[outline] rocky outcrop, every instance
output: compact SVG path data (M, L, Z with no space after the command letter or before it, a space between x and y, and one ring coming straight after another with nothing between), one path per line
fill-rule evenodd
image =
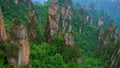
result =
M63 2L63 4L59 6L61 6L61 19L62 29L62 33L65 34L64 37L66 45L68 45L73 46L74 44L74 36L72 30L72 24L71 26L72 22L72 1L70 0L62 0Z
M14 0L15 3L18 4L18 1L20 0Z
M2 10L0 6L0 41L3 41L4 42L8 39L6 29L4 25L4 21L2 15Z
M101 17L98 21L98 26L101 27L104 23L104 22Z
M74 36L72 30L72 26L70 24L69 28L69 32L65 34L65 37L64 35L66 45L68 45L73 46L74 44Z
M24 26L20 20L18 19L14 19L13 23L14 23L9 32L9 40L6 42L7 48L6 47L7 53L7 58L9 59L7 59L9 63L10 64L15 68L20 68L20 67L25 65L28 64L29 64L30 60L29 62L30 59L29 58L30 54L29 45L28 39L27 32Z
M50 38L51 39L56 35L58 34L58 30L59 18L60 18L59 14L59 10L58 1L56 0L50 0L50 3L48 9L48 16L49 14L48 21L46 27L50 27L48 28L46 28L46 34L50 36L49 37L49 38L46 36L47 37L46 40L48 42L50 42ZM49 39L49 41L47 40ZM49 34L47 34L47 33L48 33Z
M48 11L49 13L49 20L50 26L49 24L50 28L50 34L52 37L56 35L58 31L59 17L60 19L59 12L58 1L56 0L51 0L50 3Z
M80 5L78 9L79 15L80 13L79 17L79 21L83 23L80 24L86 24L88 22L89 18L89 15L88 17L86 10L87 12L86 7L85 5Z
M82 27L80 25L79 30L80 34L82 31Z
M31 9L33 8L33 5L31 0L23 0L27 7Z
M49 43L53 40L51 40L50 30L50 26L49 19L47 19L47 21L45 29L45 38L47 43Z
M24 26L20 20L19 19L15 19L14 22L14 24L8 33L7 34L4 24L4 20L3 22L1 7L0 10L0 40L3 41L3 45L5 45L4 47L7 52L7 59L8 63L12 65L13 67L14 68L20 68L20 67L25 65L29 63L29 54L30 56L29 44L28 39L27 32Z
M80 5L77 7L78 13L77 11L79 24L78 30L79 28L78 32L80 32L81 34L82 30L84 30L85 26L88 24L94 24L94 22L92 16L90 16L90 13L89 15L88 10L85 5Z
M105 62L103 63L111 65L110 66L110 68L119 68L120 66L119 67L120 61L120 57L119 59L120 55L120 49L117 48L119 48L118 39L118 30L116 26L114 24L112 20L110 20L106 28L104 29L100 28L103 26L103 22L101 25L101 23L97 23L100 25L98 25L100 29L98 30L100 30L99 33L99 43L98 50L96 54L99 55L100 55L104 56L104 60ZM98 22L102 22L104 21L100 21ZM101 20L100 18L99 20Z
M63 5L62 6L61 12L62 24L62 31L63 33L66 32L69 27L69 24L71 24L72 17L72 13L71 8L72 10L72 4L71 3L67 3L67 0L65 0ZM71 2L71 1L72 0L68 1Z
M99 34L98 41L99 42L98 49L96 55L103 55L108 53L106 52L110 52L105 49L108 49L111 44L112 44L116 45L118 42L118 31L116 27L111 20L110 22L109 20L109 25L104 29L100 28L99 30ZM100 27L102 27L101 25Z
M110 23L108 27L104 30L100 30L99 35L99 42L102 43L104 44L102 45L107 45L113 42L115 45L117 43L118 39L118 31L116 27L115 27L113 23Z
M83 58L81 57L77 58L76 59L77 62L82 64L83 62Z
M111 59L111 63L110 68L120 68L120 47L116 54L113 55Z
M113 36L114 40L114 44L117 44L118 40L118 30L119 29L115 28Z
M74 43L74 39L73 34L72 32L68 32L70 33L66 33L65 36L65 41L66 45L71 45L71 47Z
M31 11L30 9L29 14L28 27L28 34L30 39L34 39L38 37L38 30L37 25L38 27L37 23L38 25L35 12L32 10Z

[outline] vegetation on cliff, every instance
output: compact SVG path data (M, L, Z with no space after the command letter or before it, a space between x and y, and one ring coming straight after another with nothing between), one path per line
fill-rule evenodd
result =
M0 19L0 24L2 23L0 30L2 30L2 26L6 28L5 32L8 37L7 40L3 41L2 35L2 31L0 33L0 57L1 55L0 62L0 68L21 68L19 67L26 68L78 68L107 68L111 67L112 68L119 67L119 63L120 59L119 56L117 59L117 57L120 52L119 53L120 44L118 38L118 30L111 18L108 16L102 11L99 15L95 9L94 10L94 5L90 4L88 10L88 7L81 5L73 5L72 0L49 0L43 4L34 3L34 4L29 0L28 1L24 0L18 0L18 1L17 5L13 0L0 0L0 4L2 11ZM112 25L110 24L112 20ZM3 14L3 19L2 17ZM116 63L117 65L114 64Z

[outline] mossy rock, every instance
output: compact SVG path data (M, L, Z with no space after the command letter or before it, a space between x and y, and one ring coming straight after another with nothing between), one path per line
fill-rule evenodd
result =
M14 57L12 58L18 59L18 52L19 48L15 45L10 42L10 40L7 40L6 42L7 46L6 44L7 56L10 57Z
M22 22L19 18L15 18L14 20L13 18L13 26L16 26L21 24Z

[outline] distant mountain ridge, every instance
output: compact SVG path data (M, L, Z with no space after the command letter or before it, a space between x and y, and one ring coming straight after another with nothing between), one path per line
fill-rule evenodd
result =
M117 26L120 26L119 21L120 23L120 13L119 15L120 9L120 0L73 0L74 4L79 3L84 5L88 5L87 6L92 3L93 3L95 7L97 10L101 10L101 9L105 11L116 23Z

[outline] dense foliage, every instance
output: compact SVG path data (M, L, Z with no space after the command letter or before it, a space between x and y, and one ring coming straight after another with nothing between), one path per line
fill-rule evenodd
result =
M108 61L105 67L104 60L110 60L110 58L114 52L115 53L118 50L119 44L114 45L112 44L107 48L107 52L102 56L98 57L95 57L95 52L97 48L98 44L98 36L99 28L95 25L97 25L97 23L99 15L97 15L97 11L95 10L86 10L85 13L79 13L78 7L76 7L76 6L72 8L72 21L73 31L75 38L75 42L76 40L75 46L73 47L70 46L65 44L65 41L63 35L58 35L54 37L52 43L50 44L46 43L45 40L45 26L47 22L48 14L48 3L47 1L44 5L34 3L34 9L36 13L37 18L37 22L38 24L36 25L37 27L31 24L33 27L38 28L39 36L38 38L33 40L37 41L37 43L32 40L30 40L30 50L31 54L30 56L31 62L30 62L33 68L106 68L104 67L108 68L110 61ZM13 20L14 18L17 19L17 18L21 19L23 24L28 28L28 7L24 4L23 0L20 0L19 4L17 5L12 1L14 0L9 0L5 2L4 0L0 0L0 4L2 8L3 16L7 30L10 28L12 21L16 21L18 20ZM0 62L0 68L11 68L10 64L9 66L6 59L7 57L6 52L2 46L1 44L0 46L0 57L1 55ZM83 24L84 19L85 21L84 14L92 17L93 20L93 24L90 24L90 21L85 24ZM72 4L72 2L68 0L59 0L59 5L63 6L63 3L70 4ZM77 63L76 58L79 58L77 57L81 57L83 62L81 63ZM83 16L83 20L81 22L79 19L80 16ZM83 31L79 32L79 29L82 25L82 30ZM9 48L14 50L15 47L11 47ZM93 8L91 4L89 7ZM40 41L40 42L38 41L39 39ZM63 2L64 1L66 2Z

